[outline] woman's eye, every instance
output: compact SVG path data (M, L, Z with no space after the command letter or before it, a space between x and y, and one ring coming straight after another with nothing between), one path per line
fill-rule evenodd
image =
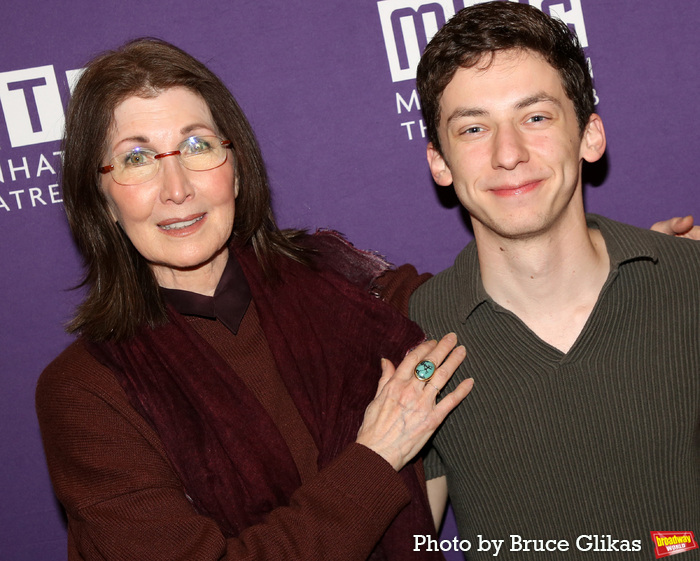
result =
M199 137L192 137L187 140L184 151L194 154L196 154L208 151L212 149L211 143L207 140L203 138Z
M139 150L135 150L125 154L123 160L125 167L134 167L146 165L150 163L150 160L147 152Z

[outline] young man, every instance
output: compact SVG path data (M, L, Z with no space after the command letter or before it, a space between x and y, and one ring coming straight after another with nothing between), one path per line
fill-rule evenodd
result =
M411 298L411 315L433 338L454 330L467 348L467 358L449 384L474 376L475 385L470 398L449 416L433 441L425 464L431 500L441 511L449 491L462 539L472 542L468 558L492 558L500 539L503 551L518 552L517 559L542 558L542 553L571 560L596 551L596 559L619 558L619 551L651 551L650 530L700 530L700 245L693 241L664 236L584 213L581 174L583 161L594 162L604 154L606 138L602 120L594 111L592 84L582 49L566 26L527 4L492 2L463 9L438 32L426 50L418 70L418 86L429 136L428 161L434 180L441 186L452 185L471 217L475 240L460 253L453 266L423 285Z

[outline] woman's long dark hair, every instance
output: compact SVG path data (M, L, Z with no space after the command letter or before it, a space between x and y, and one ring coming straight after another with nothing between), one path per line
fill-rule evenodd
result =
M274 278L274 256L284 255L305 263L306 256L296 243L297 231L279 231L271 210L269 182L259 146L251 127L235 99L219 78L201 63L177 47L158 39L142 38L128 43L119 49L100 55L88 64L73 92L67 111L62 172L63 197L70 228L84 259L86 271L82 286L88 286L88 294L68 326L70 332L79 332L91 340L122 339L131 336L143 325L154 326L166 322L166 311L150 267L110 215L105 197L99 186L98 167L103 165L115 108L129 96L154 97L171 87L184 87L201 96L209 107L220 136L231 141L235 178L239 186L232 237L232 243L253 245L259 262L269 276Z

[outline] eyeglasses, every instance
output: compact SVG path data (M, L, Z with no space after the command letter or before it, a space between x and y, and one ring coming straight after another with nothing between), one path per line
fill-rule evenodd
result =
M112 158L109 165L98 168L98 172L104 174L111 173L115 182L124 185L137 185L145 182L155 177L159 169L160 159L170 156L177 156L180 163L189 170L200 171L210 170L223 164L227 158L227 149L233 145L230 140L222 140L215 136L191 136L179 144L176 150L158 154L146 148L136 147L126 152L117 155Z

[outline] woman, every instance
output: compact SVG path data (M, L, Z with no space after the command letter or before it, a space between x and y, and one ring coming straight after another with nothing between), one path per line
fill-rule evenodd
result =
M51 477L68 519L69 559L319 559L408 559L440 555L413 552L413 535L433 533L420 465L410 461L451 409L467 395L473 382L467 381L435 405L436 396L465 355L453 336L423 344L420 330L397 311L420 280L407 267L380 277L387 267L374 256L358 252L335 235L279 231L271 213L267 180L259 148L243 113L221 81L192 57L165 42L143 38L90 62L75 89L67 113L63 171L63 194L70 226L86 262L88 294L69 328L81 336L45 369L37 388L37 408ZM392 306L369 294L370 290L393 302ZM419 379L424 367L436 370Z

